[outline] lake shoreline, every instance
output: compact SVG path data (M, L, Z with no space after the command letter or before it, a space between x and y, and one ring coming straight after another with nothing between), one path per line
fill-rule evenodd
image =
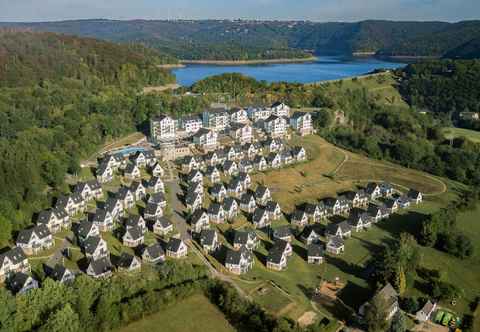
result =
M313 62L317 60L317 57L312 56L312 57L303 58L281 59L269 59L247 60L182 60L179 62L183 65L206 65L229 66L241 66L245 65L266 64L277 64L298 63Z

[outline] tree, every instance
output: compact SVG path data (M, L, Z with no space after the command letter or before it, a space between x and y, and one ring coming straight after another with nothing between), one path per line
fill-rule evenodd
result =
M15 298L10 292L6 290L3 286L0 290L0 304L1 302L0 311L0 331L5 332L15 332L15 315L16 307Z
M81 330L80 320L77 314L71 308L70 304L66 304L64 307L58 310L52 315L48 319L44 325L39 329L39 332L77 332Z
M390 328L390 332L403 332L407 331L407 323L405 315L399 310L394 316L392 320Z
M368 327L368 332L385 332L388 326L388 322L387 317L388 317L387 306L386 300L380 296L374 296L366 308L365 315L365 320Z

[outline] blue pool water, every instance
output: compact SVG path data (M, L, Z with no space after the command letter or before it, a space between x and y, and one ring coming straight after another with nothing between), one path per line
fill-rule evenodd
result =
M375 58L357 58L337 56L319 56L316 61L305 63L272 64L260 65L223 66L209 65L188 65L183 68L174 69L173 72L176 76L178 83L184 86L189 86L197 81L210 76L226 73L235 72L250 76L258 80L264 80L268 82L276 82L281 81L290 82L307 83L337 79L356 76L368 73L378 68L393 69L404 66L404 63L386 61Z
M147 150L145 148L137 147L130 147L119 150L116 150L115 153L120 153L125 156L129 155L134 154L139 151L143 151Z

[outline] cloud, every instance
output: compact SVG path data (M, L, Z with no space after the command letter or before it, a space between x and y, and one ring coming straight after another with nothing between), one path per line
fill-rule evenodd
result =
M238 1L218 0L65 0L0 0L0 20L7 21L37 21L71 19L88 18L104 18L123 19L144 18L148 19L189 18L197 19L206 18L240 18L263 19L307 19L319 21L355 21L367 19L420 20L441 20L456 21L464 19L477 19L480 12L480 2L476 0L244 0Z

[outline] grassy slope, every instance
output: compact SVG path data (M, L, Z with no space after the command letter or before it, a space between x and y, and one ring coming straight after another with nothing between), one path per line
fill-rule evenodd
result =
M480 132L472 130L467 129L459 128L448 127L443 129L443 133L446 139L454 139L460 137L464 137L469 140L475 143L480 143Z
M403 232L414 232L425 215L442 207L456 197L458 184L433 177L427 174L378 161L370 160L364 157L338 149L316 136L310 136L305 138L294 138L293 143L305 146L312 160L303 164L254 176L254 181L263 182L273 190L273 196L287 213L293 210L295 205L305 201L314 201L363 184L369 179L380 181L390 181L396 184L398 188L411 187L419 189L428 194L424 203L380 223L367 232L357 233L346 244L346 253L340 256L327 258L327 263L320 266L307 265L304 260L304 245L296 240L294 255L290 258L287 270L282 272L273 272L266 269L264 263L267 251L264 247L260 249L254 269L242 279L250 281L239 284L252 294L254 298L273 312L288 304L289 300L296 304L288 309L286 314L293 318L298 318L302 311L311 310L310 300L310 292L319 285L321 279L333 280L337 277L347 285L339 297L347 304L356 308L372 294L367 284L366 264L373 252L380 249L382 244L399 236ZM477 267L472 268L472 263L478 266L478 257L463 261L429 248L421 248L423 267L442 269L446 279L465 289L465 298L459 300L455 310L460 313L468 311L467 305L477 294L468 290L480 288L480 284L477 276L480 272ZM461 228L466 230L471 229L470 233L480 239L480 227L471 228L476 216L480 215L480 210L473 213L467 214L458 220ZM275 292L273 296L260 295L255 291L267 283L259 281L272 281L283 289L287 294ZM320 310L327 316L338 316L338 307L321 306ZM419 295L425 295L422 291L422 281L418 280L412 293ZM339 167L347 154L349 158ZM444 192L446 184L448 190Z
M221 312L202 295L194 295L168 308L118 330L118 332L156 331L183 332L188 332L192 331L201 332L232 332L236 330L230 325Z

